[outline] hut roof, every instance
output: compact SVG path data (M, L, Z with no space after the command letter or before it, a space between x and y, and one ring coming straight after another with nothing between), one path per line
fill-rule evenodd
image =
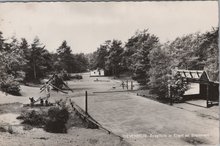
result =
M186 78L192 81L197 82L210 82L210 79L207 73L205 72L207 71L201 70L178 70L180 69L176 70L176 73L179 73L181 77Z

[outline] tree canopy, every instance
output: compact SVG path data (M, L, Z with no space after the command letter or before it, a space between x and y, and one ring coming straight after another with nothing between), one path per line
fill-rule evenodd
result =
M162 97L165 97L167 92L167 85L170 79L171 69L177 67L181 69L198 70L205 70L212 81L219 81L218 44L218 34L219 28L213 28L213 29L204 33L193 33L177 37L177 38L172 41L161 43L156 35L150 33L148 29L144 29L143 31L138 31L125 42L118 40L107 40L99 46L95 52L88 54L78 53L80 54L73 54L71 46L70 47L65 39L53 54L46 49L46 46L41 43L39 38L37 37L30 44L24 37L20 40L16 39L14 36L8 39L5 39L2 32L0 32L0 77L1 87L8 87L8 85L13 84L19 91L19 87L17 83L37 81L54 72L60 72L75 73L88 71L88 69L104 69L107 75L119 76L126 72L132 75L132 78L138 81L142 85Z
M204 33L194 33L185 35L178 37L172 41L170 41L163 43L160 42L158 37L150 33L148 29L142 31L138 31L123 44L118 40L107 41L103 44L92 54L90 54L90 69L99 68L104 69L110 75L118 76L124 72L128 72L132 74L133 79L137 80L141 84L150 89L153 93L157 94L162 97L165 97L167 93L167 86L169 82L171 74L171 70L178 66L179 69L198 70L203 70L207 71L212 81L218 81L219 68L218 59L218 28L213 28L212 30Z

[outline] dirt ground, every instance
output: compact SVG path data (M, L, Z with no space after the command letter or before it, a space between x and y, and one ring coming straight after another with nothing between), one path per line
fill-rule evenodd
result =
M68 94L52 92L50 101L53 102L68 97L83 109L85 108L85 91L88 91L88 113L104 127L118 135L122 136L129 143L134 146L157 145L199 145L215 145L219 144L219 116L218 107L204 108L186 104L176 104L173 106L166 105L143 97L137 96L135 92L126 92L127 89L122 88L120 80L104 77L89 77L89 74L83 74L83 80L77 80L69 81L68 85L75 91ZM25 145L39 145L87 145L128 145L125 141L121 142L119 138L108 134L104 131L96 129L75 128L69 129L68 134L54 134L45 132L41 129L35 128L31 130L25 131L24 130L14 134L3 132L0 135L0 144L3 145ZM18 124L15 118L20 111L19 104L17 103L29 103L29 97L37 97L44 96L45 93L39 94L39 87L32 87L22 86L22 96L15 97L10 95L6 96L0 92L0 122L4 124L9 121L14 124ZM13 131L19 131L19 126L14 126ZM138 88L138 84L134 82L134 89ZM129 90L130 88L131 81L129 82ZM12 117L8 119L5 117Z
M68 130L68 134L55 134L46 132L42 129L38 128L35 128L31 130L27 130L22 132L22 127L14 126L13 129L16 132L12 134L8 133L5 133L1 132L0 141L1 146L53 146L62 146L60 145L67 146L91 146L95 145L102 146L107 145L105 146L120 145L124 145L124 146L128 145L127 143L114 136L110 135L105 132L98 129L94 129L76 128L72 127L72 128Z
M6 95L0 92L0 146L25 146L29 145L36 146L46 146L44 145L52 146L50 145L57 146L63 145L66 146L94 146L92 145L101 146L113 146L111 145L120 146L129 146L130 144L123 140L122 140L117 136L110 134L103 130L99 129L90 129L79 127L72 127L69 129L67 134L58 134L45 132L42 128L36 128L25 130L24 128L25 126L21 124L22 121L15 119L24 111L29 110L33 110L33 108L27 107L23 107L23 104L29 104L29 97L33 97L36 99L39 97L44 97L46 93L39 93L39 87L35 87L21 86L21 92L22 96L18 96ZM68 94L66 94L59 92L52 91L51 96L50 102L54 102L61 99L65 99L71 95L76 96L85 90L84 88L82 89L75 87L74 86L74 90L78 90L76 92ZM80 81L71 81L77 83Z

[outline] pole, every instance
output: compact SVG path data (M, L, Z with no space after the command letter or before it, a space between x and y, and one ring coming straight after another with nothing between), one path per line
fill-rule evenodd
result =
M87 103L88 105L87 100L88 94L87 96L87 91L85 91L85 112L87 115L88 108L87 110L88 106Z
M209 84L207 84L206 91L207 92L206 95L207 96L206 99L207 100L206 103L208 109L209 105Z

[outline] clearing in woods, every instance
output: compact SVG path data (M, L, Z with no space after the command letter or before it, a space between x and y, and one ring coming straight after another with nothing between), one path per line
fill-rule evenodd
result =
M113 92L123 90L121 86L120 87L121 81L110 79L106 77L92 78L87 74L83 74L83 81L76 83L72 82L68 85L81 89L86 88L80 91L76 91L77 96L73 96L72 100L76 102L79 106L85 109L85 99L84 90L88 91L88 113L101 124L106 128L123 137L129 142L134 145L177 145L214 144L219 144L218 130L219 126L218 107L216 106L209 108L197 107L187 104L178 104L171 106L138 96L133 92ZM97 78L99 81L94 82ZM103 91L110 91L107 93ZM104 93L98 93L96 92L103 92Z
M85 73L82 80L76 80L68 81L68 86L75 91L68 94L52 92L50 102L68 97L83 109L85 109L85 91L88 91L88 113L105 128L125 138L126 141L135 146L146 145L198 145L196 144L211 145L218 144L219 126L218 107L214 106L210 108L197 107L187 104L175 104L171 106L154 101L143 97L137 96L135 92L114 92L117 91L124 91L120 85L121 81L106 77L89 77L89 73ZM53 134L47 133L42 130L36 129L24 132L23 136L0 135L0 143L5 142L12 144L16 141L26 141L30 144L32 138L36 141L35 145L51 144L55 141L57 145L63 143L66 145L78 144L79 145L111 145L112 143L117 144L119 139L114 137L109 137L98 130L81 129L75 128L70 130L71 136L68 134ZM6 96L1 93L0 104L20 102L21 103L29 103L28 96L39 97L39 87L30 87L22 86L22 96L18 97L10 95ZM9 109L16 114L18 111L15 106ZM5 119L4 112L1 112L0 121ZM138 88L136 83L135 83L134 89ZM12 119L16 115L11 115Z

